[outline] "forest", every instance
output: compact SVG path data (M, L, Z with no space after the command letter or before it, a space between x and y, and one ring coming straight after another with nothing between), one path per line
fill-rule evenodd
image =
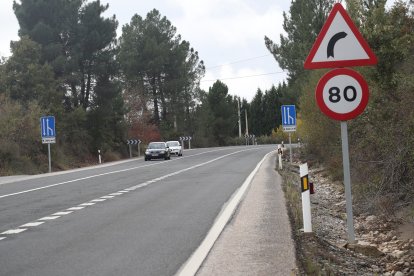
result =
M286 95L286 84L279 84L266 91L258 90L254 103L249 103L244 99L230 95L226 84L218 80L206 91L200 90L200 80L205 74L204 62L188 41L184 40L171 22L155 8L144 17L135 14L127 25L122 26L122 34L117 38L118 22L115 15L107 18L103 15L110 7L99 1L71 0L24 0L13 4L14 12L19 24L19 40L11 42L11 56L0 60L0 145L0 175L29 174L47 171L47 147L41 143L39 118L43 116L55 116L56 128L56 146L51 147L54 171L96 163L98 150L102 153L104 162L128 157L127 139L140 139L144 148L149 141L177 139L181 136L192 136L192 147L205 147L244 144L246 138L239 138L238 121L238 105L243 119L245 112L249 112L250 132L265 141L277 124L277 107L290 100ZM243 123L243 136L246 131Z
M311 159L325 165L335 180L342 180L342 158L339 122L322 115L315 102L314 91L318 81L328 70L304 70L303 64L335 1L305 0L292 0L290 10L284 13L283 33L277 43L266 36L263 42L281 68L288 72L288 79L263 91L258 88L252 102L230 95L226 84L218 79L207 91L200 89L200 82L206 71L203 59L187 40L183 39L174 25L156 9L143 16L135 14L127 25L122 26L122 34L117 38L118 22L115 15L107 18L103 15L110 7L98 1L72 0L22 0L12 5L19 24L19 40L11 42L11 56L0 60L0 175L31 174L47 171L47 147L40 142L39 118L46 115L54 115L57 123L57 140L52 152L54 170L62 170L97 163L97 151L101 151L105 162L128 157L127 139L140 139L145 144L154 140L176 140L181 136L192 136L192 146L203 147L238 145L246 143L244 137L239 137L238 122L238 108L240 104L242 119L248 113L249 134L255 134L258 143L275 143L287 138L281 130L280 105L295 104L298 110L298 130L296 134L304 143L303 152ZM402 205L412 204L414 169L414 94L413 60L414 48L414 4L412 0L395 2L388 7L385 0L347 0L342 3L378 58L378 65L352 68L363 75L369 84L370 94L368 106L360 116L348 122L352 173L356 200L363 209L388 209L397 202ZM247 131L242 123L242 134Z

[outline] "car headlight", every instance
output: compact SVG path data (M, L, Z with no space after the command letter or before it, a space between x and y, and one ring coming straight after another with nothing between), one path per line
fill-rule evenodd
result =
M166 152L164 151L160 151L160 154L164 154Z

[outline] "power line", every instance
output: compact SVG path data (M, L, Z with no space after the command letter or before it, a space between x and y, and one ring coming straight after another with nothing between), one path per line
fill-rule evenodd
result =
M263 74L251 75L236 77L223 78L219 79L209 80L202 80L199 82L205 82L214 81L221 80L219 81L226 80L230 80L237 79L248 78L262 76L267 75L271 75L284 73L286 72L282 71L280 72L265 73Z
M273 54L267 54L265 55L259 56L245 59L239 60L233 62L227 63L220 65L213 66L211 67L207 67L206 70L216 68L222 67L228 65L244 62L252 60L261 58L270 56Z

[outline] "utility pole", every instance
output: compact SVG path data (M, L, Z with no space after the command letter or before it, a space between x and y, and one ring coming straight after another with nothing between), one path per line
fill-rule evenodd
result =
M239 139L241 136L241 123L240 108L240 97L238 100L238 118L239 134Z
M248 126L247 111L247 109L245 109L245 115L246 129L246 135L249 135Z

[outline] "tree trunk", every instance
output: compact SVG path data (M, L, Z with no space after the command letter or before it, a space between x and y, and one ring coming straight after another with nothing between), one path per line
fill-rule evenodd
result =
M85 110L89 107L89 99L91 87L91 81L92 75L91 70L92 69L88 68L87 82L86 87L85 98L83 99L84 101L83 106Z
M154 118L156 125L159 125L160 121L159 113L157 92L156 81L155 75L152 79L152 92L153 96L154 110Z

